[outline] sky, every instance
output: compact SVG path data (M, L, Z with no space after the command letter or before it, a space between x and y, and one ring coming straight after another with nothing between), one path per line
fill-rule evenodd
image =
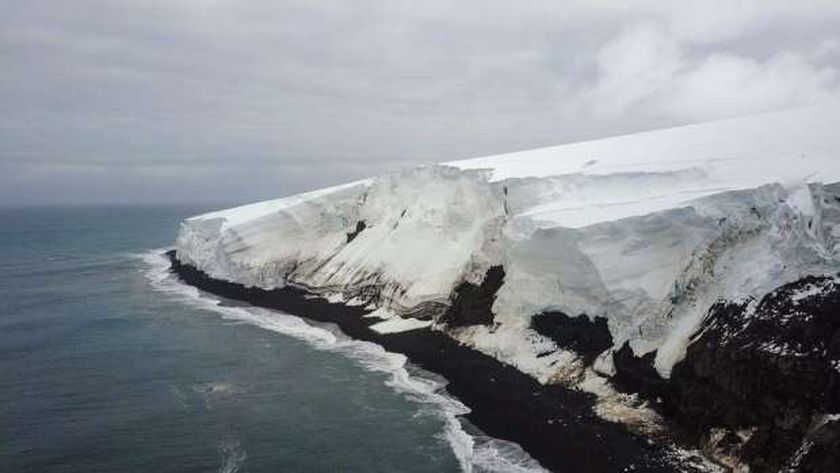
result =
M236 203L272 198L418 165L552 145L816 103L840 97L840 3L836 1L555 1L239 0L0 0L0 205L203 202Z

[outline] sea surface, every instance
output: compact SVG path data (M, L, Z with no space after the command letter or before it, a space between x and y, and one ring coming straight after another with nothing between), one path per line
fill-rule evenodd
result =
M0 472L389 472L539 471L539 466L516 445L487 437L455 416L468 409L445 394L443 380L407 365L404 357L387 353L376 345L349 340L330 326L312 325L290 315L227 303L176 281L169 273L162 252L172 245L180 219L211 209L186 206L132 207L0 208Z

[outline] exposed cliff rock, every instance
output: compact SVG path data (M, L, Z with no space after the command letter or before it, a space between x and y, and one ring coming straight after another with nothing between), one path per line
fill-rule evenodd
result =
M571 317L561 312L545 312L532 317L532 328L538 333L548 337L561 348L572 351L580 356L586 364L591 364L598 355L613 346L613 341L606 319L602 317L596 317L592 320L584 314L575 317Z
M451 304L443 315L440 321L454 327L473 325L492 325L494 316L492 310L496 293L503 284L505 273L502 266L492 266L487 271L481 283L477 285L467 281L461 283L454 289Z
M367 224L362 220L357 221L357 222L354 230L346 234L347 239L346 240L347 243L351 243L361 232L365 230Z
M721 302L712 307L702 327L688 347L685 359L675 366L670 379L661 378L652 367L654 352L637 358L626 345L614 354L615 384L627 392L637 392L660 402L656 404L666 417L720 462L736 469L763 472L781 471L827 473L837 471L840 440L838 429L840 404L840 279L833 277L807 277L776 289L759 301Z

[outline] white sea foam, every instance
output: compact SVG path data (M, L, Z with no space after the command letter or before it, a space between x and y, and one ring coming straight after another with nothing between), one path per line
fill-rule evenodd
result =
M386 385L408 398L428 408L421 408L421 413L430 413L439 417L444 423L444 431L440 434L450 445L463 471L468 472L529 472L536 473L545 471L540 465L515 443L479 435L474 436L467 433L458 417L470 412L469 408L444 392L445 381L441 378L408 365L405 355L388 352L378 344L350 339L331 325L315 326L311 325L299 317L261 308L219 305L220 300L178 280L169 270L169 262L163 254L165 250L160 249L139 255L147 265L144 274L154 289L195 307L216 313L226 319L250 324L302 340L316 349L335 352L353 360L368 370L389 374Z
M473 465L475 471L494 473L529 473L546 471L529 455L517 444L503 440L487 437L476 437L473 452Z
M247 454L241 447L241 442L236 438L222 440L219 444L219 451L221 459L221 463L217 471L220 473L234 473L238 472L247 458Z

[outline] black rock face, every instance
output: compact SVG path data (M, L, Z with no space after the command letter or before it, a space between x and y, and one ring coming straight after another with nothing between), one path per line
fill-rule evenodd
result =
M840 462L840 418L835 418L815 427L807 434L805 439L786 466L784 471L815 472L835 472L839 470Z
M622 392L638 393L650 400L657 401L667 399L671 388L667 380L661 377L654 367L654 362L657 354L656 350L639 357L635 356L629 344L625 343L621 348L613 354L613 360L616 373L612 381Z
M721 301L711 307L706 319L687 350L685 358L673 368L670 379L663 379L654 368L655 351L638 358L626 343L612 356L616 372L611 382L621 391L637 393L654 402L652 406L661 412L678 431L679 436L704 447L718 457L748 465L752 472L794 472L835 473L840 471L840 313L840 284L834 277L806 277L796 282L779 287L759 301L736 303Z
M531 326L535 331L551 339L560 347L574 352L581 356L586 364L591 364L598 355L613 346L613 340L607 324L607 319L602 317L595 317L592 321L585 313L573 318L562 312L553 311L538 314L532 317Z
M465 281L458 285L451 296L451 305L443 315L441 321L451 326L492 325L494 318L492 311L492 306L495 300L496 293L503 284L505 273L502 266L492 266L487 271L481 285L476 285Z
M356 224L355 230L351 231L346 234L347 242L348 243L352 242L366 227L366 223L362 220L358 220Z
M719 303L712 307L702 329L687 351L685 359L676 365L672 373L667 394L667 409L676 422L691 432L701 434L714 428L741 433L742 444L738 449L738 457L758 472L780 471L837 472L840 468L836 453L826 456L825 451L840 452L836 422L820 423L825 414L840 413L840 393L838 389L840 370L840 287L832 277L808 277L796 282L780 287L752 306L748 304Z

